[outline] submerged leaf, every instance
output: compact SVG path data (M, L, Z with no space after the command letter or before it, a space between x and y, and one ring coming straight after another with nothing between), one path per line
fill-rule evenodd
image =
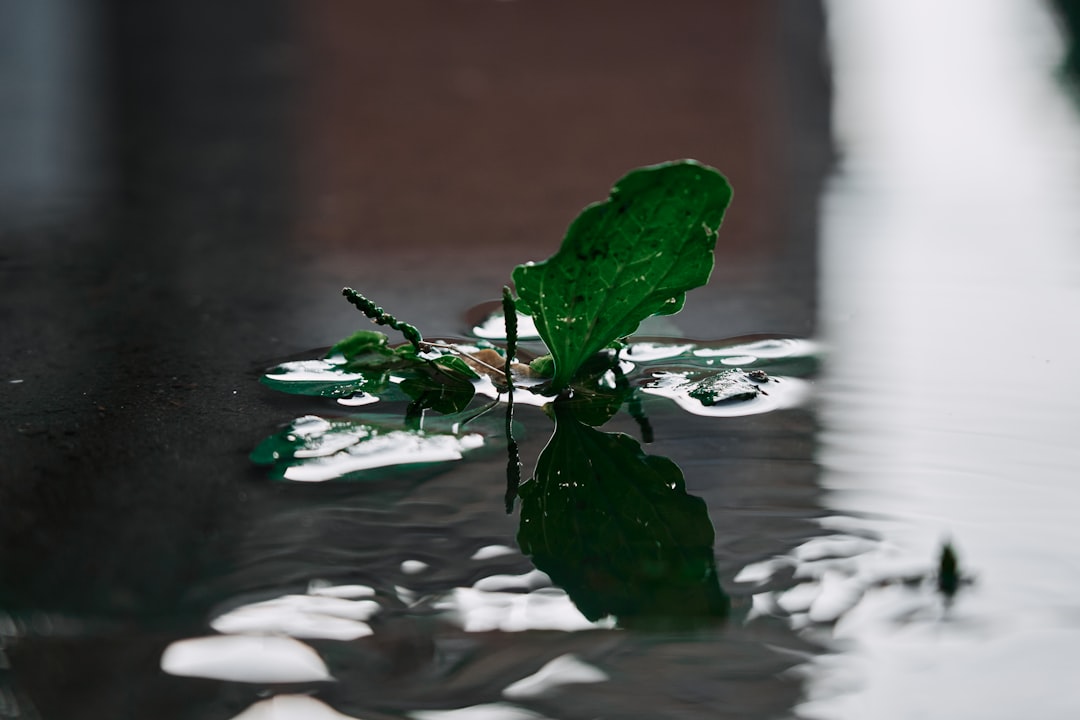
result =
M740 369L730 369L707 375L695 381L690 381L684 386L689 396L697 400L707 407L721 403L744 401L756 398L761 392L760 383L768 381L768 376L763 373L753 377Z
M249 456L255 464L270 466L270 477L301 482L319 482L336 479L376 479L386 473L373 471L443 462L460 459L465 453L485 445L485 436L475 432L463 434L402 428L379 420L360 418L327 419L315 416L305 416L295 420L280 432L265 439Z
M566 592L590 621L612 614L623 625L691 625L727 617L729 601L718 583L713 552L714 532L703 500L687 494L681 470L670 459L643 453L639 444L626 434L601 432L579 422L568 403L555 401L556 428L554 434L538 460L534 479L520 487L521 521L518 540L523 551Z
M475 390L472 381L480 377L462 358L452 355L442 355L430 360L425 360L414 356L415 364L411 369L397 374L404 378L400 384L400 389L413 400L416 410L429 408L446 415L462 412L474 398ZM411 347L403 350L403 352L411 351Z
M336 398L344 398L361 393L385 400L412 399L418 410L430 408L446 415L463 411L474 396L475 389L472 382L480 377L467 362L454 353L459 351L446 347L433 348L420 354L412 345L388 346L386 335L373 331L360 331L332 346L323 359L287 362L270 369L261 379L262 384L285 393Z
M573 393L561 400L562 406L570 410L578 421L593 427L602 425L612 418L631 394L632 390L619 366L617 355L613 352L597 353L586 360L575 377L571 386Z
M513 273L522 310L532 316L555 361L552 389L565 389L586 358L635 331L639 323L649 316L673 314L682 308L687 290L706 284L712 269L717 231L732 194L729 183L715 170L689 160L636 169L617 183L607 201L588 206L571 225L559 251L545 262L518 266Z
M267 371L260 379L261 383L274 390L290 394L334 398L343 398L362 393L383 396L392 389L386 373L375 371L348 371L342 365L323 360L303 360L283 363Z
M450 375L444 375L437 372L411 372L400 384L399 388L412 399L419 410L429 408L443 414L451 414L463 411L470 403L475 393L473 385L466 380Z

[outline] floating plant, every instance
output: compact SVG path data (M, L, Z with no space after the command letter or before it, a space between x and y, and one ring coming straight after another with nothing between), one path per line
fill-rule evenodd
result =
M722 344L685 341L631 339L643 320L680 311L687 291L705 284L712 270L717 234L733 192L725 178L712 168L687 160L636 169L617 182L607 200L588 206L571 225L559 250L546 261L519 265L512 274L518 296L507 290L498 308L476 327L483 337L472 342L435 342L352 288L342 290L344 297L373 322L400 332L407 342L395 347L384 333L363 329L337 343L321 358L282 363L263 375L262 383L281 392L330 398L347 407L390 401L408 402L405 418L395 430L412 434L428 448L437 436L424 435L420 420L429 409L446 417L444 426L458 428L478 411L472 403L479 394L492 400L544 405L558 397L586 425L601 426L625 405L646 431L640 393L669 398L689 411L707 415L749 414L797 404L805 394L805 385L787 375L803 375L814 370L816 349L804 340L762 337ZM379 430L364 436L366 420L344 430L350 421L303 418L305 428L320 427L334 439L308 434L304 442L332 444L349 436L357 439L339 454L363 455L390 436L385 417ZM299 465L315 465L310 447L292 451L281 438L296 435L294 427L263 443L278 447L275 454L256 451L252 459L272 466L275 477L300 477ZM520 332L543 341L535 356L520 358L516 346ZM361 461L336 464L320 458L323 467L355 467L346 474L355 477ZM505 349L491 340L509 340Z
M617 183L607 201L588 206L570 227L559 251L546 261L518 266L513 272L522 311L533 317L536 328L553 357L552 390L562 391L570 387L582 365L596 353L635 332L642 321L650 316L675 314L683 307L686 291L706 284L711 273L717 234L733 191L725 178L714 170L693 162L678 162L634 170Z
M521 498L520 546L538 566L564 587L587 618L614 617L623 625L670 626L670 621L712 622L729 614L729 602L717 580L713 556L713 531L704 502L686 492L681 470L669 459L647 454L631 436L597 430L624 407L638 423L643 443L652 441L652 429L643 409L642 394L668 398L690 412L708 415L740 415L792 406L803 398L807 387L795 377L815 370L817 349L807 341L760 336L719 343L635 337L645 319L678 313L689 290L705 285L712 271L718 232L733 191L725 178L712 168L687 160L636 169L617 182L607 200L588 206L571 225L558 251L546 261L518 265L512 274L516 295L509 288L474 326L474 341L433 341L350 287L343 290L345 298L373 322L401 333L406 342L396 346L381 332L362 330L333 345L322 358L284 363L266 372L261 381L274 390L335 400L338 412L331 417L303 416L263 442L251 455L253 462L268 466L272 477L298 481L378 478L397 467L446 463L505 440L508 455L506 511ZM522 480L513 420L514 403L544 405L556 427L531 476ZM381 403L406 403L404 414L340 416L343 407ZM505 420L497 431L488 412L505 401Z

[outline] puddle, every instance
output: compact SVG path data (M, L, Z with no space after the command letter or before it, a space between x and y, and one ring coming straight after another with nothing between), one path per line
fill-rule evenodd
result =
M727 591L744 555L724 549L742 541L740 526L721 509L747 490L723 477L733 469L763 460L741 451L727 458L746 458L729 467L718 465L709 444L742 433L719 417L684 412L687 399L707 410L753 414L762 430L784 432L791 412L805 416L807 378L773 377L760 367L816 371L819 351L811 344L779 339L711 343L649 339L631 343L591 390L556 401L520 386L515 392L514 437L506 434L506 397L487 376L474 380L475 397L459 413L417 411L397 394L386 397L353 415L303 415L257 446L251 458L272 475L301 485L340 479L373 491L282 497L243 552L253 560L245 585L294 586L284 591L230 594L224 587L206 634L174 641L161 656L162 669L171 675L268 686L307 686L312 696L280 695L281 704L258 699L245 712L253 717L300 708L318 715L358 717L375 702L409 717L555 717L542 708L554 698L598 708L638 705L627 700L643 669L635 666L659 643L675 662L689 664L685 680L693 685L732 682L744 672L747 659L778 679L798 658L780 648L804 646L789 627L753 613L754 597ZM307 382L291 401L341 409L337 386L373 385L365 373L344 373L331 361L296 361L271 370L265 384ZM683 399L664 396L656 378L666 375L708 390ZM745 357L751 349L766 350L752 360L755 371L709 365L715 358ZM729 373L753 392L718 397L717 373ZM652 442L643 430L650 426L663 436L680 427L671 442ZM745 632L773 637L769 646L742 639ZM659 708L667 702L658 695L644 701ZM520 478L507 471L515 460L521 463ZM784 521L787 531L800 535L799 524ZM376 392L395 393L393 381ZM776 680L781 691L795 680ZM507 455L513 440L519 455Z
M1006 30L1015 18L1003 3L984 13L972 50L1004 72L988 85L971 84L980 133L930 132L943 116L917 116L942 106L946 85L912 81L909 68L878 89L908 98L889 117L916 115L912 125L857 119L879 135L847 138L847 162L824 203L824 340L757 336L710 343L687 339L635 338L597 382L598 392L626 386L644 404L631 413L621 400L603 422L575 424L547 405L559 422L543 448L534 440L520 488L517 548L505 541L488 543L460 553L476 562L520 563L517 573L493 572L468 583L422 580L440 572L434 557L414 574L403 571L396 597L465 636L563 633L558 651L525 675L501 678L502 694L451 712L495 716L542 714L550 706L529 707L530 686L579 641L594 654L576 668L592 680L554 692L564 707L602 695L605 710L623 707L615 699L629 653L663 643L643 617L694 639L665 645L682 668L693 664L698 646L718 659L738 646L743 632L765 633L770 650L759 644L735 665L719 662L721 676L738 665L747 676L773 678L790 667L806 680L791 707L802 717L1015 716L1028 712L1069 718L1080 710L1069 661L1078 640L1074 548L1080 547L1068 509L1078 505L1074 475L1080 461L1068 431L1080 409L1073 374L1061 372L1078 348L1060 315L1078 304L1074 232L1080 223L1062 188L1080 188L1074 165L1045 160L1080 156L1080 125L1036 52ZM890 22L835 2L841 66L861 35L853 27L888 28L908 42L858 47L868 58L903 52L922 27L919 6L896 11ZM624 496L650 496L649 507L682 504L679 521L648 519L608 491L593 496L586 471L608 462L606 476L621 478ZM1027 83L1024 93L1054 121L1038 125L1025 104L1000 107L1002 82ZM1030 183L1019 190L982 170L985 156L1000 154ZM473 336L498 340L500 324L492 306L472 310ZM677 598L683 618L697 610L720 624L663 625L677 615L667 595ZM933 75L973 78L971 67L939 62ZM921 170L954 156L947 172L929 179ZM527 421L533 437L549 435L540 414ZM698 669L684 687L690 697L709 674ZM632 493L630 479L644 467L656 472ZM620 553L641 546L655 549L620 565ZM856 122L857 108L841 103L840 125ZM931 33L933 47L956 58L952 43ZM521 404L544 405L549 399L522 389ZM864 81L849 65L840 91ZM1024 15L1032 38L1045 18ZM650 535L657 527L678 528L662 541ZM695 548L708 547L708 562L695 561ZM560 528L553 521L561 512L575 519ZM494 385L479 392L496 401ZM604 447L604 461L586 448Z
M511 418L504 379L462 359L494 349L504 328L496 302L473 308L452 336L411 364L373 373L323 350L267 368L260 387L190 386L175 376L160 398L179 419L145 464L113 451L137 424L158 421L110 394L86 399L92 412L53 434L54 417L19 430L19 442L46 443L57 462L33 484L4 488L18 504L11 533L41 556L11 563L33 585L0 588L22 604L0 610L0 664L15 680L0 686L0 717L38 717L37 706L94 713L95 701L129 709L143 697L182 717L448 720L625 717L736 718L1079 717L1073 657L1080 638L1076 419L1080 412L1073 311L1080 306L1079 121L1053 78L1054 31L1040 6L992 1L882 5L832 1L830 53L837 65L837 138L844 155L821 208L820 298L788 286L784 274L743 246L732 251L730 276L768 294L744 301L819 311L820 330L814 338L757 334L717 340L678 337L678 315L619 349L570 397L556 403L538 378L516 377ZM109 496L70 443L81 432L100 442L131 495ZM209 408L259 429L241 443L194 430ZM444 300L423 284L450 274L398 259L428 309ZM132 529L113 538L132 549L120 559L86 549L118 517ZM162 481L165 464L215 471L175 490ZM527 317L520 316L521 361L540 353ZM190 507L191 533L168 523L167 505ZM457 360L476 371L466 379L422 364ZM742 310L742 300L716 295L703 313ZM20 394L40 381L21 373L3 385ZM149 569L137 584L123 584L129 560ZM35 513L51 518L63 531L35 534ZM53 479L79 472L70 502ZM468 77L467 90L480 93L491 79ZM304 343L324 342L309 326ZM140 539L166 538L145 550Z

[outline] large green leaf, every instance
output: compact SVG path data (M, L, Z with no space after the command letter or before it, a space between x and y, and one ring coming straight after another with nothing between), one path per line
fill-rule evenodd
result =
M518 543L535 564L566 590L581 612L591 620L614 615L622 626L687 626L725 618L730 602L718 583L713 552L714 533L704 501L686 492L682 473L676 464L667 458L645 454L635 440L625 434L600 432L578 421L571 404L561 399L554 402L556 431L538 460L534 478L520 487L521 515Z
M647 167L633 171L617 183L607 201L588 206L571 225L559 251L546 261L517 266L513 273L522 311L531 315L556 364L551 388L565 390L584 360L616 340L634 332L641 321L650 316L673 314L683 307L686 291L705 284L711 273L717 232L732 195L730 184L716 170L688 160Z

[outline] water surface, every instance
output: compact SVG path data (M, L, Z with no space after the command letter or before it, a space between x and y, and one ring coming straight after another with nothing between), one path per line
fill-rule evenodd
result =
M1077 570L1075 418L1080 407L1073 314L1080 293L1077 115L1055 77L1061 39L1041 5L1005 2L829 4L840 162L823 199L816 187L827 151L813 11L689 2L661 17L655 5L619 3L640 33L609 34L609 11L521 3L396 5L353 23L324 3L304 17L307 76L284 8L227 24L214 3L186 4L173 23L125 24L118 137L124 138L117 217L74 234L11 235L0 262L17 307L6 314L4 426L12 451L4 491L0 631L0 717L592 718L1076 717ZM303 361L358 325L337 289L351 283L430 333L467 334L464 310L498 291L514 263L549 255L571 215L629 167L691 154L730 173L737 192L713 278L662 331L692 339L781 332L824 356L821 373L796 373L798 397L756 414L691 415L662 395L643 396L653 442L625 411L604 426L679 468L690 514L701 508L713 535L702 575L724 592L702 623L639 626L586 612L519 548L520 513L505 514L506 446L452 449L436 462L358 481L276 482L245 458L261 439L297 417L405 412L405 405L275 395L256 379L281 356ZM551 417L524 402L514 416L526 480L553 433ZM946 540L956 548L964 581L950 603L939 593L938 560ZM749 341L714 367L751 369L773 348ZM580 20L549 63L550 36L567 14ZM662 51L619 64L646 31ZM638 348L661 363L672 350L660 344ZM301 74L303 92L280 89L290 72Z
M1073 317L1080 303L1080 118L1057 74L1063 43L1047 8L1035 4L1003 2L873 4L829 3L837 95L836 126L844 160L823 201L823 324L831 358L821 384L822 447L818 455L828 505L857 520L859 530L879 537L879 548L830 569L826 562L813 572L852 606L826 635L839 643L837 654L815 664L804 714L810 717L1074 717L1080 710L1075 683L1080 555L1075 511L1080 505L1075 427L1080 411L1080 382L1073 369L1080 345ZM929 564L940 544L951 538L974 582L946 610L895 584L874 586L883 567Z

